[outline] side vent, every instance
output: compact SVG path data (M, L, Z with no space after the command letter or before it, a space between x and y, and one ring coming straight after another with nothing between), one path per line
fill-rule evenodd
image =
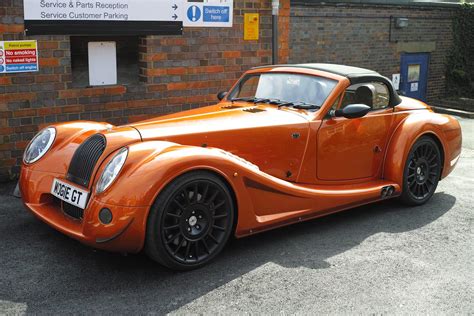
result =
M256 113L260 112L264 112L267 111L262 109L256 108L249 108L242 110L245 112Z

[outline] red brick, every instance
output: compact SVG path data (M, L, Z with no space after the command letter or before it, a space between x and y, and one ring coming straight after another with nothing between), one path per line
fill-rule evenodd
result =
M56 67L60 65L59 59L57 58L41 58L40 56L39 61L40 67Z
M23 110L18 110L13 112L13 116L16 117L27 117L36 116L36 109L21 109Z
M177 67L179 68L170 68L166 70L167 74L172 75L179 75L186 74L187 72L187 68L181 67Z
M124 86L113 86L115 87L110 87L104 88L104 93L109 95L113 95L122 94L126 93L126 87Z
M239 51L227 51L223 52L223 57L226 58L236 58L241 57L241 52Z
M62 90L64 91L59 91L59 98L62 99L75 98L79 96L80 95L80 91L78 90Z
M0 78L0 85L7 85L11 84L11 79L10 77L2 76Z
M0 24L0 34L3 33L22 33L24 30L24 26L21 24L22 25L16 24Z
M61 108L61 112L64 113L76 113L81 112L83 111L83 107L80 105L74 105L70 106L66 106Z

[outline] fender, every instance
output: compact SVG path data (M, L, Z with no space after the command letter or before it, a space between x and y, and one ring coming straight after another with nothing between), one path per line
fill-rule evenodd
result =
M235 195L235 199L238 207L247 210L252 213L253 208L252 203L243 183L242 178L252 173L260 173L258 167L238 157L219 149L180 145L175 143L163 141L148 141L128 145L129 152L127 160L118 177L108 190L93 197L98 201L118 206L137 207L146 207L148 211L137 218L137 225L141 225L144 231L149 211L160 192L177 177L185 173L195 170L209 170L219 175L230 185L230 189ZM99 176L107 164L114 155L112 154L104 160L98 170ZM92 187L95 188L99 177L96 178Z
M433 112L421 111L417 112L415 111L408 114L399 124L392 135L386 153L383 170L383 179L392 181L402 186L405 164L410 150L416 141L421 137L425 135L430 135L435 138L441 146L440 150L444 159L442 174L442 178L448 175L454 167L450 165L452 157L460 154L460 144L457 138L461 136L456 134L454 143L458 142L459 144L450 145L446 137L446 133L453 129L458 122L453 118L445 115L441 115Z

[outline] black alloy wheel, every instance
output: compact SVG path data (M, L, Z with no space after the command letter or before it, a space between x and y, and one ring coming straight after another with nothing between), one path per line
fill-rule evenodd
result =
M190 270L200 267L213 259L223 248L232 233L234 224L234 206L232 197L226 184L218 177L211 173L202 171L188 173L177 178L161 192L150 211L147 227L146 251L151 258L172 269L179 270Z
M441 172L441 154L438 146L432 138L426 136L419 139L414 145L409 153L404 172L404 186L401 198L404 203L410 205L419 205L423 204L431 198L435 191L439 181Z

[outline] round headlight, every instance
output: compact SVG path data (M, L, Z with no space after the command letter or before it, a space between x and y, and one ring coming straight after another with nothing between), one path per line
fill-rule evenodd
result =
M122 148L112 159L107 165L102 173L100 178L97 184L96 191L98 193L105 191L112 183L119 173L125 162L128 154L128 148Z
M25 151L23 159L25 163L30 164L35 162L41 158L49 150L55 139L56 133L56 129L51 127L42 130L32 139Z

